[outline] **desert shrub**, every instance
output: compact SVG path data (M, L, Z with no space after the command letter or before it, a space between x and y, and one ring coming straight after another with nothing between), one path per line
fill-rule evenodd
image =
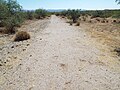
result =
M120 10L115 10L114 12L113 10L113 14L112 17L115 18L120 18Z
M29 20L33 20L35 16L35 15L34 11L27 10L25 13L25 18Z
M5 26L6 30L5 32L10 33L16 32L15 31L15 27L20 25L22 22L23 21L21 13L21 9L22 7L14 0L0 0L0 19L2 22L3 26Z
M0 27L3 27L4 25L3 21L5 20L7 13L8 10L6 1L4 0L0 0Z
M5 33L15 33L15 27L16 21L14 17L9 17L8 19L4 21L4 24L6 28Z
M68 10L68 17L69 15L72 20L74 24L75 23L76 23L80 16L79 11L80 10Z
M38 19L45 18L47 15L47 11L43 9L37 9L36 11L35 9L36 18Z
M56 12L55 14L56 16L60 16L60 13Z
M94 18L98 17L103 18L107 18L112 16L112 11L108 10L97 10L96 11L92 11L88 12L91 13L92 17L90 18Z
M70 10L65 10L61 12L61 16L63 16L67 17L67 18L72 20L74 24L75 23L76 23L80 16L80 10L76 10L74 9L72 10L68 9Z
M30 34L25 31L19 31L15 34L14 41L21 41L25 40L30 39Z

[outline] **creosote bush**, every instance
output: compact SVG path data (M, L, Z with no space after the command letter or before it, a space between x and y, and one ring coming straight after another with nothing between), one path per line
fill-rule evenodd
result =
M30 39L30 34L25 31L19 31L15 34L14 41L21 41L25 40Z

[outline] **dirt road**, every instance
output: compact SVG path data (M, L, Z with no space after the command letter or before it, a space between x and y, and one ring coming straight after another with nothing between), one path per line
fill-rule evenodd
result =
M120 61L118 61L116 57L112 56L110 52L108 50L107 46L101 44L97 42L93 39L83 30L79 27L71 26L70 25L66 23L66 21L59 18L55 16L52 16L48 25L44 30L37 32L34 39L30 45L25 52L21 56L21 60L19 63L19 65L12 69L7 72L6 73L6 74L1 76L0 85L1 83L0 90L120 90Z

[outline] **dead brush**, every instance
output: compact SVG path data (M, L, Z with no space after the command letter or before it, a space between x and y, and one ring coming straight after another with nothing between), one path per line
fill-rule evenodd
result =
M19 31L15 34L14 41L21 41L25 40L30 39L30 34L25 31Z

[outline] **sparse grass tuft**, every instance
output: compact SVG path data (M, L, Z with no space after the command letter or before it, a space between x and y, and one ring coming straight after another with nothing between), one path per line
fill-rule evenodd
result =
M19 31L15 34L14 41L21 41L25 40L30 39L30 34L25 31Z

